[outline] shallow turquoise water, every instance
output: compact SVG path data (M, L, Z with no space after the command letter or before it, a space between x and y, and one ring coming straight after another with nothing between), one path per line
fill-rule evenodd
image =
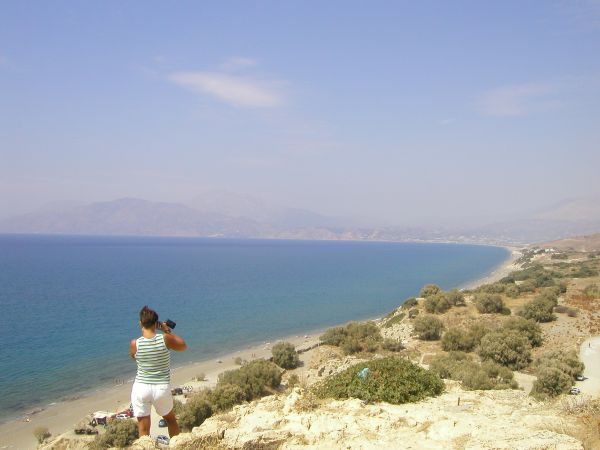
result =
M7 326L0 327L0 338L3 343L0 352L0 418L14 417L27 410L106 384L117 378L132 378L136 369L127 354L129 340L138 336L137 313L145 303L157 310L162 319L170 318L178 323L176 331L188 341L190 351L174 355L174 365L181 365L187 361L206 359L268 339L297 334L349 321L374 317L386 313L417 292L422 285L431 282L450 288L484 276L509 256L504 248L470 245L305 241L239 240L184 238L29 236L0 236L0 305Z

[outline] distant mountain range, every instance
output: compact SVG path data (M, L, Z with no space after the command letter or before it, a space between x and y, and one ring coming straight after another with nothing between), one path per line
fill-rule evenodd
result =
M127 198L53 210L48 210L17 216L0 221L0 233L11 233L185 236L307 239L332 239L363 240L462 242L510 244L522 244L554 240L569 236L589 234L600 231L600 199L593 198L568 200L513 220L494 223L484 226L455 228L427 226L417 227L360 227L345 219L328 217L311 211L270 205L251 197L219 191L199 196L187 204L178 203L156 202L132 198Z

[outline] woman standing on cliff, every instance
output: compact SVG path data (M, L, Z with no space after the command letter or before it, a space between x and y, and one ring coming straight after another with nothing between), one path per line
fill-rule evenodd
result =
M164 418L167 424L170 437L176 436L180 432L173 408L173 400L170 385L170 350L183 351L187 349L187 345L182 338L174 334L166 324L158 321L158 314L145 305L139 313L142 336L130 342L130 356L137 362L137 372L131 394L131 401L134 415L138 420L139 437L150 434L151 420L150 416L152 404L158 414ZM157 333L157 329L161 329L162 333Z

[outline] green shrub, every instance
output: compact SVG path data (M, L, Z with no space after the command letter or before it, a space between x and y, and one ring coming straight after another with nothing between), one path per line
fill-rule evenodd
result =
M299 385L300 384L300 380L297 374L294 373L290 375L290 376L288 379L288 384L287 382L288 387L292 388Z
M599 273L597 269L588 264L582 264L575 270L570 274L572 277L579 278L587 278L591 277L598 276Z
M535 321L521 317L512 317L504 321L503 328L507 330L515 330L527 338L532 347L540 347L543 341L542 336L542 331L539 325Z
M426 312L431 313L436 313L440 314L445 312L449 310L452 305L451 304L443 293L439 293L428 296L425 300L424 304Z
M406 299L403 303L401 307L404 309L409 309L417 305L418 303L417 299L413 297Z
M396 324L400 323L404 318L407 315L404 313L400 313L388 319L384 324L384 328L389 328Z
M314 388L315 394L321 398L333 398L337 399L358 398L370 402L385 402L393 404L399 404L419 401L427 397L436 396L442 393L444 389L444 383L437 375L418 366L407 360L395 357L388 357L357 364L337 374L330 376ZM368 368L368 372L364 378L359 377L359 373L364 373L364 368Z
M508 329L510 330L500 330L491 332L485 335L481 340L478 353L483 360L491 360L497 363L515 370L519 370L527 366L531 360L531 346L527 338L517 331Z
M227 371L219 375L217 385L230 384L235 385L240 387L244 393L244 399L249 401L266 394L269 388L273 389L279 387L281 380L281 371L275 364L268 361L258 359L250 362L237 369Z
M422 297L426 298L432 295L434 295L442 292L441 288L438 286L434 284L426 284L421 290L419 295Z
M465 294L457 289L452 289L446 293L446 297L452 306L465 306Z
M195 427L200 425L213 414L213 408L210 401L208 391L204 391L188 397L186 403L174 408L177 416L179 426L185 431L190 431Z
M37 427L33 430L33 434L39 444L43 443L44 441L48 439L51 435L48 428L46 427Z
M506 284L498 282L499 283L486 284L479 286L476 291L482 293L496 294L500 294L504 293L506 288Z
M551 255L551 259L556 260L564 260L568 259L568 254L564 253L555 253Z
M213 389L207 392L207 399L211 406L212 412L219 412L229 410L235 405L243 403L246 397L245 393L240 386L226 383L220 383Z
M531 393L532 396L540 398L549 397L554 397L560 394L568 391L572 384L572 379L565 373L555 367L542 367L537 373L537 378L533 385Z
M96 437L89 447L94 450L106 449L114 447L120 448L124 448L132 444L135 440L139 438L138 426L136 421L130 420L124 420L112 419L108 421L108 426L105 433L96 436Z
M441 343L443 351L463 351L468 352L472 351L475 346L475 342L472 335L471 335L465 330L457 328L453 328L444 333Z
M411 310L410 308L408 315L409 319L412 319L418 316L419 312L418 308L412 308Z
M514 285L508 285L505 289L504 294L505 292L505 295L511 298L518 298L521 292L518 286Z
M583 291L586 296L593 298L600 298L600 287L596 284L590 284L585 287Z
M471 390L507 389L516 388L518 384L514 381L512 371L491 361L485 361L481 364L476 363L469 355L463 352L451 352L446 355L440 355L434 358L430 365L430 369L441 377L461 381L463 388Z
M384 340L381 345L382 349L392 352L398 352L404 350L404 346L401 341L390 339L384 339Z
M292 369L297 367L299 363L299 359L298 354L294 347L291 343L285 342L278 342L273 346L272 350L273 362L282 368L287 369Z
M555 320L557 317L553 314L554 302L537 296L536 298L526 303L518 314L524 318L533 320L537 322L549 322Z
M477 309L480 313L501 313L506 308L502 299L500 295L494 294L482 293L476 295L475 300L475 305Z
M518 287L520 293L529 293L534 292L536 288L536 284L531 280L526 280L519 284Z
M553 367L558 369L569 376L572 382L574 380L576 375L582 373L585 367L583 363L579 359L578 354L574 351L567 352L559 350L550 350L543 353L535 360L534 365L538 370L545 367Z
M474 323L469 327L468 332L469 335L473 341L475 347L479 345L483 337L487 334L493 330L490 327L484 324L480 323Z
M437 317L430 315L423 315L415 318L413 326L413 329L419 339L424 340L436 340L440 339L441 334L444 328L443 323Z
M323 344L338 346L347 354L357 353L362 351L371 352L376 351L382 339L379 329L373 322L358 323L352 322L344 327L336 327L328 330L319 338Z

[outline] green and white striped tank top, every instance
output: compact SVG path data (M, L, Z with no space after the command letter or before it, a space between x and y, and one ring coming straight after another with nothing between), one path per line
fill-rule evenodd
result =
M170 353L164 341L164 336L158 333L152 338L139 337L136 342L136 352L135 357L137 364L137 372L135 380L137 382L147 384L166 384L170 383Z

